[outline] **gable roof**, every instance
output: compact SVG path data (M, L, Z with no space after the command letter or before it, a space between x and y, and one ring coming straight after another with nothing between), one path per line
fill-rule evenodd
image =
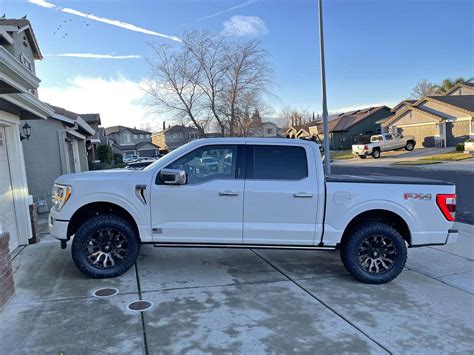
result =
M100 126L101 122L100 114L96 113L91 113L93 114L81 114L81 116L86 122L91 123L98 123Z
M379 106L377 107L373 107L357 110L339 114L328 122L329 132L336 132L347 131L355 125L362 122L374 114L384 109L390 112L390 108L386 106ZM323 128L323 124L321 121L318 125L318 131ZM386 115L389 116L389 114Z
M429 96L428 98L432 100L437 101L449 106L460 109L466 112L474 115L474 95L458 95L454 96Z
M407 99L402 101L398 104L392 108L392 112L398 111L397 110L401 107L407 105L411 105L416 103L418 101L416 100Z
M136 134L150 134L151 136L151 132L128 127L118 125L120 126L113 126L105 128L107 136L108 135L116 133L120 133L124 131L125 130L129 130L131 133Z
M91 127L89 125L80 115L74 112L68 110L64 108L48 104L54 111L54 114L50 117L55 119L60 120L72 126L76 123L81 130L85 133L91 135L91 136L95 134L95 130Z
M180 125L174 125L164 130L154 133L154 135L164 133L183 132L196 132L198 131L196 127L192 127Z
M29 20L25 18L19 19L8 19L0 18L0 27L7 26L16 27L16 32L24 31L30 43L35 59L40 60L43 58L40 49ZM7 32L12 32L8 29L6 29Z
M469 83L465 82L463 83L459 83L454 86L443 95L449 95L453 92L460 88L464 87L471 88L471 89L474 88L474 83Z

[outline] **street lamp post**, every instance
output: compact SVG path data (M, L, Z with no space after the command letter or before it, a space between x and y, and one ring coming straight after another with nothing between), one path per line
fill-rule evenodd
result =
M326 88L325 64L324 53L323 23L322 4L322 0L318 0L319 16L319 23L320 45L321 76L322 96L322 113L324 132L324 149L325 155L324 159L325 167L325 174L330 176L331 172L330 161L329 140L328 117L327 105Z

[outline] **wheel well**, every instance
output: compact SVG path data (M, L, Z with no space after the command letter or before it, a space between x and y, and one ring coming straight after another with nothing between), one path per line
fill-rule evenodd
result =
M136 235L140 238L137 224L134 218L123 208L115 204L107 202L95 202L83 206L76 211L73 215L69 222L68 227L67 236L68 238L76 233L77 229L87 220L95 216L102 214L112 214L120 217L129 222L134 229L136 233Z
M409 228L407 224L404 219L397 214L393 212L386 210L371 210L362 213L352 219L345 229L342 238L342 242L350 236L352 230L359 224L363 222L372 221L382 222L389 225L398 231L406 242L411 246L411 236Z

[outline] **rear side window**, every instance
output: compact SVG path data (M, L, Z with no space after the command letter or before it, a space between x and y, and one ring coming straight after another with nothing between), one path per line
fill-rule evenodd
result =
M283 180L298 180L308 176L308 172L306 152L303 147L289 146L265 145L255 145L253 146L248 146L247 165L246 170L248 179Z

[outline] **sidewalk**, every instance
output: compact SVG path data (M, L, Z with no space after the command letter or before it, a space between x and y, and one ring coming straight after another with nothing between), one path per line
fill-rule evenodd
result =
M383 285L367 285L355 281L344 269L337 252L291 251L280 250L156 248L143 244L137 265L123 276L112 279L96 280L87 278L77 271L70 256L70 250L61 250L58 242L50 243L47 236L38 244L25 247L13 260L16 294L0 313L0 353L135 353L140 354L201 352L214 353L336 353L469 353L474 346L474 226L456 223L461 233L459 242L455 245L409 249L407 269L393 282ZM152 301L154 307L142 313L128 310L126 304L141 299ZM92 294L100 287L116 287L120 292L113 297L99 298Z

